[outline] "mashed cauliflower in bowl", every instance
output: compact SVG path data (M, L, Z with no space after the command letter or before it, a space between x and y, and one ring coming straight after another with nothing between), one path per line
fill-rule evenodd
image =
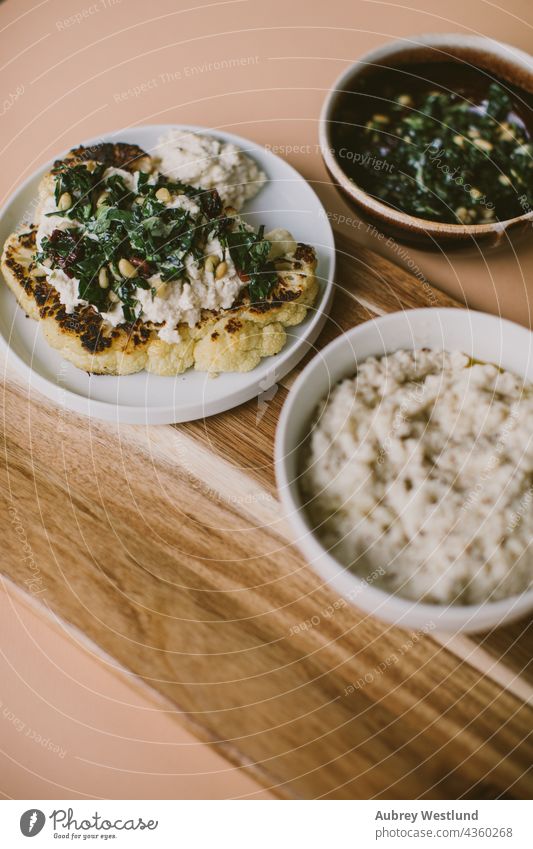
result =
M433 627L451 631L479 631L517 618L533 609L533 553L529 544L533 534L533 439L530 423L533 419L533 333L509 322L485 314L451 309L426 309L393 314L359 326L330 344L312 360L292 388L281 416L276 441L276 470L280 496L297 542L310 564L335 591L363 609L407 627Z

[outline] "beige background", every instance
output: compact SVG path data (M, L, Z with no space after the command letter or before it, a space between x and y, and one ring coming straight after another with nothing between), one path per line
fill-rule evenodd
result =
M378 0L331 0L327 3L244 0L208 3L168 0L74 0L8 0L0 5L0 52L2 71L0 198L4 199L41 163L83 139L125 126L147 123L193 123L232 131L277 149L311 181L334 219L348 212L329 185L317 149L317 119L324 96L333 80L355 57L392 38L427 31L455 31L486 34L528 49L533 42L533 11L530 0L508 0L504 8L484 0L385 2ZM162 707L122 677L61 626L51 627L20 598L4 592L0 600L0 668L4 702L0 716L0 792L12 797L173 797L263 795L250 780L186 734L178 739ZM529 324L528 278L533 264L533 239L482 257L474 248L466 254L448 256L410 251L409 256L431 282L477 305ZM386 253L385 244L352 221L338 224L344 234Z

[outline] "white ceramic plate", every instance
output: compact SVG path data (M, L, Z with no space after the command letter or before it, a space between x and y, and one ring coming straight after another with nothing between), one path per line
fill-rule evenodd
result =
M8 363L19 370L30 393L36 389L64 407L88 415L124 423L160 424L193 420L228 410L264 392L291 370L307 352L321 330L331 305L335 256L333 234L326 214L317 196L304 178L287 163L259 145L234 135L200 127L179 125L181 129L205 133L235 144L252 156L267 175L268 183L243 210L243 217L256 227L264 223L267 231L276 226L288 229L298 241L312 245L317 249L320 292L316 304L302 324L288 330L288 342L278 355L263 359L256 369L244 374L225 374L213 379L191 369L178 377L159 377L144 372L120 377L86 374L66 361L43 340L37 323L26 317L3 281L0 287L0 341L5 345ZM31 210L42 174L49 168L49 163L27 180L0 213L0 239L2 243L22 222L31 223ZM137 144L149 153L156 152L157 140L171 125L153 125L125 130L83 142L87 144L109 141L123 141Z
M433 627L450 632L467 632L482 631L517 620L533 611L533 588L520 595L496 601L467 605L428 604L409 600L367 583L335 560L313 532L303 506L299 488L299 454L316 406L339 380L354 374L358 364L370 356L382 356L400 349L432 348L436 350L460 350L474 358L496 364L529 381L533 380L533 334L525 328L492 315L461 309L428 309L392 313L364 323L338 337L313 357L292 386L279 419L276 436L275 460L278 489L284 510L294 533L294 540L312 567L332 589L358 607L388 622L412 629L423 629L433 622Z

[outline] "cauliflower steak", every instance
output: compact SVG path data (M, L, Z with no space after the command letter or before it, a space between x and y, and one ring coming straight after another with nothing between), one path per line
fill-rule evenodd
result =
M37 222L26 232L12 234L5 243L1 262L4 279L29 317L39 321L46 341L77 367L92 373L124 375L144 370L161 375L177 375L191 367L209 373L250 371L264 358L280 352L287 339L286 328L301 323L317 298L316 255L312 247L296 243L287 231L254 231L233 208L224 207L217 190L207 190L176 181L159 172L157 161L135 145L115 143L75 149L58 161L40 183Z

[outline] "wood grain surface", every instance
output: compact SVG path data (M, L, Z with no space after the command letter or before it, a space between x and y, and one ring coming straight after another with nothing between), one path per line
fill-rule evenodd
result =
M29 399L10 373L3 392L4 450L1 487L5 507L3 572L53 612L79 628L114 660L164 697L176 718L232 761L243 766L280 797L324 798L437 798L532 797L533 633L529 621L475 637L441 635L428 626L427 633L410 633L384 624L339 600L306 565L292 543L276 499L272 457L275 425L293 374L268 395L219 416L181 426L119 428L59 410L36 393ZM318 343L319 348L344 329L382 313L411 307L454 304L427 284L370 251L339 240L336 296L332 314Z

